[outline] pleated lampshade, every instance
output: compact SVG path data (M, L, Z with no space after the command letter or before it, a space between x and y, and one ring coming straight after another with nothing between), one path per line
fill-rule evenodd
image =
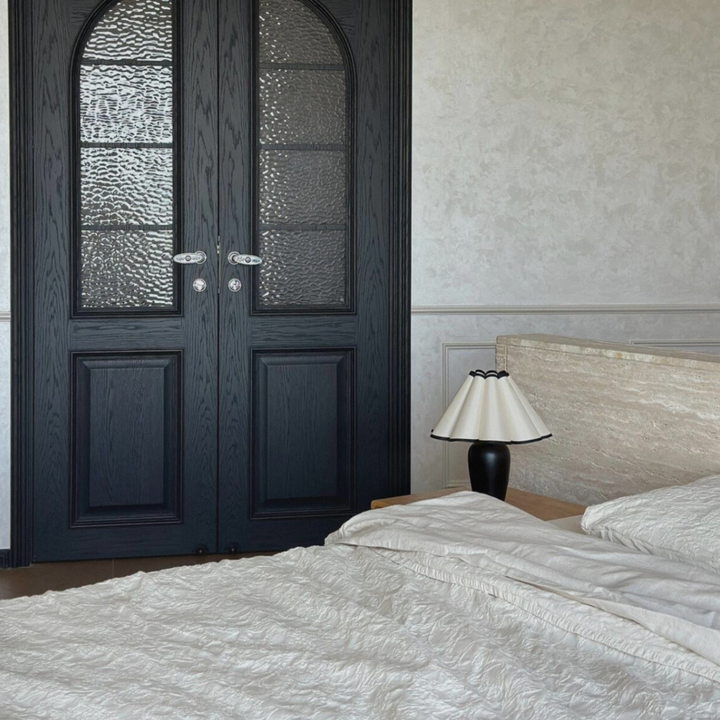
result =
M479 441L512 444L530 443L551 437L551 433L507 372L477 370L471 372L431 434L433 438L450 441Z

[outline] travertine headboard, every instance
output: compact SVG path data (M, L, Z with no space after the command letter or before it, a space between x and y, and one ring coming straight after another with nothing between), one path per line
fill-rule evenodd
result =
M498 337L497 345L497 370L508 370L553 433L553 439L512 449L511 486L586 504L670 485L687 483L706 475L720 473L720 356L680 352L543 335Z

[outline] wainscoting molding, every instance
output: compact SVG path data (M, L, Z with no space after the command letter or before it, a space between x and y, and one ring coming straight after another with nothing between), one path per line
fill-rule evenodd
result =
M720 354L719 305L623 305L543 306L423 305L417 302L412 308L413 332L413 411L412 415L413 487L416 492L435 490L467 479L460 462L461 449L429 438L429 431L444 409L441 403L450 401L459 379L460 367L469 362L491 363L491 349L497 336L539 333L626 343L632 342L643 347L675 348L679 350ZM478 360L473 359L472 347L477 349Z
M604 304L600 305L535 305L531 306L513 305L441 305L413 306L411 310L413 315L531 315L535 314L552 315L577 314L665 314L688 313L720 313L720 304L697 305L683 304L652 304L622 305Z
M440 369L442 386L441 390L442 406L436 409L439 417L452 399L452 395L456 389L453 385L452 374L452 361L453 353L471 350L486 351L495 351L496 344L494 340L473 341L469 340L464 342L442 342L440 355L441 363ZM636 339L625 341L639 346L665 348L692 351L715 352L715 347L720 354L720 339L705 339L701 338L683 339ZM441 487L463 487L467 485L467 479L452 477L451 448L450 443L442 443ZM436 308L436 315L444 314L447 308ZM448 314L456 314L456 308L450 307ZM428 418L433 423L438 418Z
M0 311L0 323L6 323L11 321L11 313L6 311Z
M452 342L442 343L442 366L441 370L442 382L442 396L443 406L439 413L443 413L452 399L451 395L452 391L450 385L450 355L453 351L470 350L490 350L494 352L496 347L496 341L477 342L470 341L468 342ZM442 479L443 487L452 487L450 475L450 443L446 442L442 442L443 450L443 471Z

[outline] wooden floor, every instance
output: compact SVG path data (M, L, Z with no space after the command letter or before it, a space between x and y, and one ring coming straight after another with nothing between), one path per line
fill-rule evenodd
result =
M127 576L141 571L150 572L175 567L213 562L227 559L236 560L254 556L238 554L230 556L193 556L146 558L36 564L27 568L0 570L0 600L41 594L50 590L58 591L101 582L113 578Z

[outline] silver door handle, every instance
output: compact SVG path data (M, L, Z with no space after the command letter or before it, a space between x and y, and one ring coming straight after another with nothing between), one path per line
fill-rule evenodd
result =
M233 251L228 254L228 263L235 265L256 266L262 264L262 258L253 255L243 254Z
M197 264L199 265L205 263L207 259L206 253L202 251L198 251L193 253L183 253L173 256L173 262L186 265L193 264Z

